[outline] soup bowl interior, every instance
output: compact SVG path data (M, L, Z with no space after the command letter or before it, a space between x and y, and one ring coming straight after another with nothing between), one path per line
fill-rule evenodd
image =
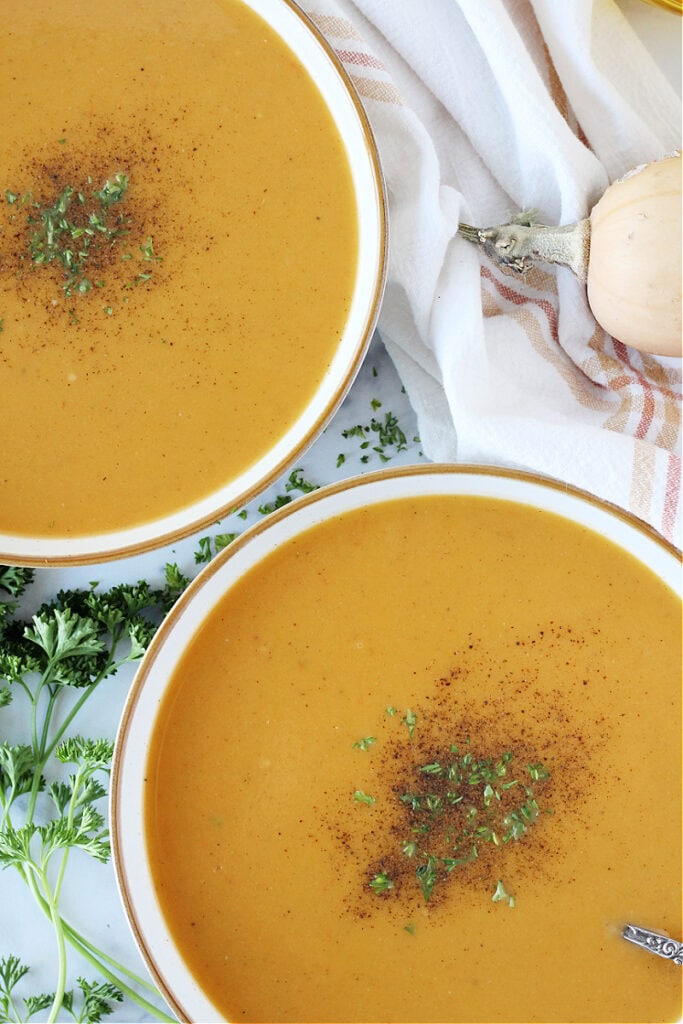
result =
M678 552L642 523L586 494L548 480L524 474L486 468L442 466L379 472L324 488L293 503L246 532L204 570L172 610L154 640L133 685L118 735L112 784L112 816L115 864L124 906L137 941L151 971L180 1019L203 1021L222 1020L221 1013L201 989L170 934L156 893L145 829L145 792L146 760L158 713L181 657L218 602L255 567L293 539L344 514L398 499L440 496L471 496L512 503L551 513L609 540L623 553L641 563L678 596L681 590L681 567Z
M384 187L376 149L366 114L340 61L309 19L289 0L241 0L279 37L314 82L341 140L348 165L357 215L357 260L344 324L328 364L300 411L284 423L274 442L248 466L227 477L221 486L174 509L120 528L86 532L50 530L38 536L0 532L0 558L13 564L42 565L86 564L130 555L174 541L213 523L266 488L284 472L318 436L343 399L362 362L375 325L385 277L386 239ZM233 444L226 421L226 433L212 440L215 449ZM150 423L149 445L155 445L154 423ZM255 412L253 428L257 432L261 427ZM227 47L225 62L235 60ZM286 179L276 184L286 190ZM268 266L263 266L263 275L268 278ZM30 466L29 452L24 461Z

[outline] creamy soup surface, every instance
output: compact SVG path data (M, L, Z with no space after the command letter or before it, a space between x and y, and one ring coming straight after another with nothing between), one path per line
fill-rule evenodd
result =
M148 760L145 813L149 856L161 905L177 945L204 991L228 1021L673 1022L681 1015L681 970L620 938L626 922L681 936L681 609L678 597L633 559L593 533L547 513L512 503L467 497L425 497L382 503L317 525L268 556L226 593L185 652L158 716Z
M357 213L346 153L328 110L307 72L262 20L238 0L153 0L120 0L115 10L81 0L24 0L4 7L0 28L0 91L8 111L0 138L0 380L5 423L0 476L0 531L35 536L80 535L132 526L178 511L212 493L256 463L296 420L327 371L348 314L357 260ZM92 213L100 220L90 235L81 231ZM126 193L114 202L110 191L124 183Z

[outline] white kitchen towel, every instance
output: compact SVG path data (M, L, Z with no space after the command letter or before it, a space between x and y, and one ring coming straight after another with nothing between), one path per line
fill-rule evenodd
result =
M565 268L535 268L522 278L496 266L456 233L460 219L481 227L502 223L521 210L533 209L544 223L566 224L585 217L610 182L635 166L680 149L681 108L678 97L613 0L302 0L302 6L338 54L362 99L374 132L387 185L389 212L389 267L378 330L395 364L416 413L425 456L434 461L478 462L536 471L581 487L632 512L681 547L681 360L644 356L607 335L592 318L584 287ZM680 22L671 14L671 31L680 31Z

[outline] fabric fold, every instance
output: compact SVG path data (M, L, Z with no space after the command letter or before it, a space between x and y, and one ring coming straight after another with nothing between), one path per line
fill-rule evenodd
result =
M614 0L423 0L420 4L391 0L303 0L302 6L336 50L369 115L386 181L389 219L388 279L378 329L416 411L424 452L429 459L503 465L554 476L627 509L681 547L681 361L642 355L606 334L591 315L585 288L565 268L538 267L521 277L496 266L457 233L460 219L484 227L503 222L523 209L533 209L544 223L570 223L587 215L608 184L639 164L658 159L680 148L681 102ZM680 31L680 21L670 14L672 31Z

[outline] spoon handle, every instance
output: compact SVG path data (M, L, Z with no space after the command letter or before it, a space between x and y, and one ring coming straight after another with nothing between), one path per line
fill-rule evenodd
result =
M638 946L654 953L659 956L669 960L678 965L683 966L683 945L667 936L657 932L629 924L625 926L622 932L624 938Z

